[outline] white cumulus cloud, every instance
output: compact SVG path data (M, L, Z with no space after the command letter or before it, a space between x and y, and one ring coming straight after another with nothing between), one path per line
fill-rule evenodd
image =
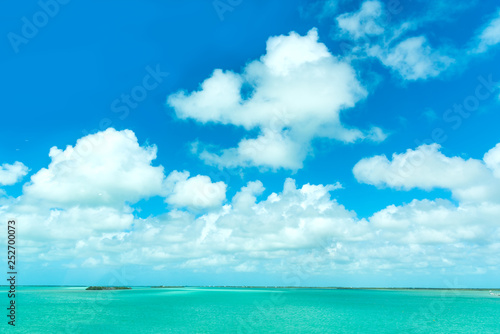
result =
M0 185L11 185L16 183L20 181L28 172L28 167L22 163L17 161L13 164L9 164L5 163L0 166Z
M494 148L490 149L484 156L483 159L487 167L491 169L494 173L495 177L500 178L500 144L497 144Z
M226 191L227 185L221 181L212 183L210 178L208 176L200 175L189 177L189 172L185 171L183 172L173 171L167 178L165 182L168 193L169 193L165 201L169 204L178 207L186 207L196 209L220 207L226 198Z
M262 166L276 169L281 167L295 170L302 167L303 162L311 150L311 141L318 137L350 142L365 138L369 140L382 140L384 136L372 135L383 131L377 127L366 131L350 128L340 122L340 112L352 107L368 94L358 80L355 71L348 63L340 61L330 53L325 45L319 42L316 29L311 29L305 37L293 32L288 35L275 36L268 39L265 54L259 59L248 63L241 73L217 69L201 85L200 90L189 93L181 91L169 96L167 102L175 111L179 118L191 118L202 123L210 122L240 126L247 130L258 129L259 133L256 138L246 138L241 140L237 147L225 149L219 152L211 152L200 148L200 157L208 163L220 166Z
M55 205L123 205L124 201L135 202L143 198L161 194L164 175L162 166L155 167L150 164L156 157L157 150L155 146L140 146L134 133L129 130L117 131L110 127L105 131L83 137L77 140L75 146L68 145L64 150L56 147L52 147L49 154L51 161L48 168L43 168L33 175L30 182L24 186L24 194L31 199L51 202Z
M129 212L109 219L122 222L118 225L108 224L108 228L92 228L84 223L107 214L98 210L86 213L75 211L64 213L54 212L42 219L33 217L31 221L42 221L43 225L25 238L31 241L32 255L45 260L69 260L82 266L132 265L137 264L154 267L158 270L221 271L276 273L285 273L307 266L309 275L339 273L375 273L385 270L424 273L435 270L461 274L474 272L479 268L487 271L500 263L494 255L498 251L500 232L498 224L500 205L492 202L454 204L444 199L415 201L401 206L391 205L375 213L368 219L361 219L336 201L330 194L341 185L316 185L306 184L298 187L293 179L287 179L281 192L262 196L265 189L260 181L249 182L226 204L217 209L199 216L183 211L172 210L164 214L143 219L134 218ZM65 221L81 223L75 226L72 222L63 231ZM70 233L68 229L79 227L78 233ZM40 239L52 241L40 243Z
M383 155L363 159L354 166L353 173L358 181L378 186L385 186L406 189L419 188L429 190L433 188L442 188L451 190L453 196L460 201L471 202L493 201L497 203L500 198L500 179L493 174L498 171L498 148L493 149L486 154L484 161L475 159L464 159L460 157L447 157L439 151L440 147L437 143L429 145L422 145L414 150L409 149L405 153L393 154L392 161Z

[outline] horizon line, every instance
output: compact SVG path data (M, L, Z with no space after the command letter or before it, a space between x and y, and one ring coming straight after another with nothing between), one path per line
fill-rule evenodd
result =
M293 286L255 285L177 285L168 286L160 285L79 285L81 284L73 285L43 284L40 285L36 284L28 284L26 285L16 285L16 287L88 287L92 286L107 287L134 287L138 288L142 287L159 288L173 288L171 289L180 288L250 288L285 289L321 289L368 290L384 289L395 290L499 290L500 287L476 288L451 288L429 287L352 287L330 286ZM8 287L11 285L0 284L0 287Z

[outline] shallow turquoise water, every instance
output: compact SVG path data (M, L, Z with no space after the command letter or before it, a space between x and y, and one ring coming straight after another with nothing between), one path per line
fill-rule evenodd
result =
M200 288L166 289L137 288L123 291L86 291L82 288L20 287L17 296L17 317L15 330L8 326L5 314L0 325L0 332L27 333L228 333L500 333L500 298L492 297L486 291L412 290L330 290L308 289L242 289ZM0 308L6 311L8 301L6 287L1 287Z

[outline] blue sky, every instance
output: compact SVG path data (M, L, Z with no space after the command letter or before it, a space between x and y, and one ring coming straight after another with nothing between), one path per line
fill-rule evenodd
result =
M0 66L3 80L0 159L0 210L4 228L8 216L19 220L20 278L26 284L122 284L398 286L495 286L498 273L500 194L499 95L500 9L495 2L407 1L239 1L235 0L179 2L128 1L84 2L44 0L9 4L1 17Z

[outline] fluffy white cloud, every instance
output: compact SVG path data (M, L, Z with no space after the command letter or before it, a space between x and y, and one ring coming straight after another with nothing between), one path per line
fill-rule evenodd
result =
M115 262L118 256L113 248L108 246L106 239L113 240L120 238L120 233L131 228L134 222L134 216L130 207L113 208L102 206L98 207L86 208L75 206L68 208L51 209L42 204L32 205L25 203L22 197L6 205L0 206L0 214L16 219L18 236L17 247L22 249L23 263L36 263L43 260L48 262L59 261L67 265L74 264L76 258L77 263L81 263L80 259L90 254L97 255L104 254L113 257ZM95 238L104 239L100 249L96 250L96 245L88 241ZM5 229L5 223L1 223Z
M189 177L189 172L185 171L183 172L173 171L167 178L165 182L169 194L165 201L169 204L178 207L186 207L194 209L198 209L220 207L226 198L226 191L227 185L221 181L212 183L210 178L208 176L198 175L193 177Z
M357 221L354 213L350 212L330 198L329 192L340 187L339 185L304 185L300 188L296 187L294 180L287 178L282 193L273 193L261 200L257 200L264 190L261 181L250 182L235 195L229 204L219 208L219 210L197 217L186 212L172 210L164 215L136 221L135 229L127 232L119 231L91 237L79 244L81 250L86 245L94 245L93 249L80 255L83 261L91 257L95 259L101 251L108 248L107 254L111 254L115 260L125 264L141 263L154 265L165 264L182 268L231 267L237 271L247 271L256 269L261 262L273 261L287 255L294 256L301 252L329 245L335 239L340 239L347 243L368 239L370 233L366 221Z
M276 131L265 129L256 139L242 139L236 148L224 149L220 155L208 151L204 149L200 152L199 157L206 163L210 165L227 167L248 166L266 166L273 169L284 168L295 170L302 168L305 158L310 150L309 143L299 143L290 138L289 131Z
M500 144L497 144L494 148L490 149L484 156L483 159L487 167L491 169L494 173L495 177L500 178Z
M363 159L354 166L353 172L358 181L378 186L385 186L404 189L419 188L429 190L433 188L443 188L451 190L453 196L459 200L465 202L500 201L500 180L498 174L499 149L496 147L488 152L485 156L484 161L473 159L465 159L458 157L447 157L439 151L440 147L437 143L430 145L423 145L414 150L409 149L405 153L393 154L391 161L383 155Z
M117 264L119 253L123 248L114 248L128 231L134 231L134 211L129 205L141 199L157 195L166 196L166 201L174 206L186 207L193 209L220 206L225 199L226 185L222 182L212 183L207 176L199 175L189 178L189 173L173 171L165 180L162 166L155 167L150 164L156 157L156 146L140 146L134 133L130 130L118 131L111 128L105 131L83 137L73 146L67 146L65 150L52 147L49 155L52 159L48 167L40 169L23 188L23 195L17 198L7 197L0 198L0 214L19 220L19 233L24 237L20 241L27 263L40 259L51 261L65 259L87 257L82 266L109 264L110 257ZM24 165L17 163L7 166L6 170L20 170L26 172ZM91 240L101 240L99 249L95 248ZM187 217L193 217L188 213L179 212ZM73 262L66 265L76 266ZM140 238L147 237L147 233Z
M163 166L152 166L152 161L156 158L157 146L140 146L134 133L130 130L116 131L112 128L78 139L75 146L68 146L63 150L52 147L49 154L52 160L47 169L43 168L33 175L30 182L24 185L22 203L26 208L33 205L62 208L70 210L75 207L110 207L119 208L148 197L157 196L166 197L165 202L175 207L184 207L190 209L197 209L218 207L226 200L225 193L227 185L223 182L212 183L208 176L200 175L189 177L189 172L172 171L166 179Z
M382 237L387 241L397 238L401 243L416 244L435 244L486 243L496 243L500 232L497 222L497 218L500 213L500 205L491 203L475 204L462 204L458 207L446 200L439 199L435 201L425 200L420 201L415 200L408 204L400 206L392 205L376 213L370 218L370 222L379 230Z
M0 166L0 185L11 185L16 183L20 181L28 172L28 167L22 163L17 161L13 164L9 164L5 163Z
M52 146L49 155L52 161L47 168L43 168L31 177L31 182L25 185L23 190L26 197L32 200L38 200L64 206L73 205L122 205L126 201L134 203L140 199L161 194L164 175L162 166L155 167L150 164L156 157L156 146L141 147L134 133L129 130L118 131L110 128L105 131L83 137L78 139L75 146L68 145L64 150Z
M500 43L500 10L496 14L488 23L478 34L476 38L476 47L472 49L472 52L477 53L482 53L487 51L490 47Z
M11 215L22 223L19 228L24 238L44 244L49 240L67 240L73 243L79 240L104 233L120 231L130 228L134 219L131 208L127 207L116 208L101 206L97 207L87 208L76 206L65 209L51 209L43 208L22 204L12 206Z
M340 14L336 19L339 27L343 33L348 34L351 38L356 39L372 35L380 35L384 33L384 29L380 23L383 12L383 5L378 1L365 1L358 12Z
M394 268L412 267L412 272L425 272L429 274L433 272L432 268L438 268L439 272L433 271L436 275L451 274L458 275L483 273L496 271L500 263L494 254L500 250L498 217L500 213L500 205L496 203L487 203L461 204L457 206L446 200L437 200L433 201L427 200L419 201L415 200L408 204L397 206L392 205L376 213L369 219L378 238L385 241L385 245L374 249L374 254L380 254L380 258L374 260L386 262L389 258L386 250L398 253L392 255L396 263L388 265Z
M381 140L381 136L373 136L373 132L382 132L377 128L365 132L347 127L341 123L339 115L342 110L352 107L368 94L357 79L354 69L348 64L332 56L324 44L319 42L316 29L311 29L305 37L294 33L268 38L266 52L259 60L253 61L246 65L241 74L230 71L215 70L212 75L201 84L200 90L189 93L182 91L169 96L168 103L180 118L192 118L202 123L211 122L241 126L248 130L257 128L260 132L256 138L243 139L236 148L225 149L218 154L203 149L200 154L206 162L222 166L249 165L295 169L301 168L303 162L311 148L311 141L316 137L330 138L350 143L363 138Z
M430 189L436 187L451 189L453 196L459 200L458 206L445 199L427 200L414 200L410 203L399 206L391 205L370 217L369 221L377 238L392 246L392 251L398 251L400 261L412 263L415 268L441 268L441 273L453 271L460 267L462 271L474 273L492 271L500 264L492 255L500 249L500 228L498 224L498 218L500 214L500 180L497 173L499 165L500 145L496 146L485 154L483 160L444 156L439 150L438 144L420 146L415 150L409 150L401 154L393 154L391 162L384 156L377 156L361 160L352 170L359 181L379 186L386 186L405 189L417 188ZM386 247L381 247L373 251L380 253ZM462 254L467 254L466 260Z

